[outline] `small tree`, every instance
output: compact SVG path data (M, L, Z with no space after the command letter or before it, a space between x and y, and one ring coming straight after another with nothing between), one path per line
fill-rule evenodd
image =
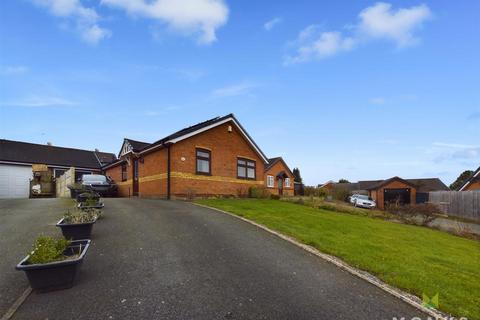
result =
M351 183L346 179L342 178L337 182L340 183Z
M294 181L300 183L302 183L302 179L299 168L294 168L292 174L293 172L294 177Z
M471 178L474 172L475 171L467 170L462 173L459 176L449 187L452 190L457 190Z

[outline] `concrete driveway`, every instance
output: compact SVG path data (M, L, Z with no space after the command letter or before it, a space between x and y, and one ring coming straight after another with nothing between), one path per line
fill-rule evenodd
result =
M13 319L316 319L322 318L345 319L381 319L427 317L398 299L318 258L260 229L227 215L183 202L136 199L105 199L105 217L94 226L93 242L82 267L76 286L70 289L43 294L32 293L14 315ZM23 273L12 269L30 247L31 239L40 232L60 234L53 225L62 214L62 208L68 204L62 200L0 200L0 236L2 241L0 271L1 315L28 285Z

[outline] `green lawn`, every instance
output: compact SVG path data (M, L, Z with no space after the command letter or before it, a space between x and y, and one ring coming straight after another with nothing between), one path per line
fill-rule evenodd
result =
M480 319L480 242L455 236L442 232L422 227L400 224L372 218L339 213L276 200L244 199L206 199L196 201L201 204L222 209L246 218L293 237L324 252L341 258L352 266L368 271L389 284L421 297L423 292L431 297L439 292L440 309L456 316L463 316L469 319Z

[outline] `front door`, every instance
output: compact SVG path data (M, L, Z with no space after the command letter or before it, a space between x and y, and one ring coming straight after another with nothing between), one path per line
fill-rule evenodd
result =
M283 194L283 180L282 178L278 178L278 194L281 195Z
M138 196L138 179L139 175L138 170L138 159L134 159L133 164L133 196Z

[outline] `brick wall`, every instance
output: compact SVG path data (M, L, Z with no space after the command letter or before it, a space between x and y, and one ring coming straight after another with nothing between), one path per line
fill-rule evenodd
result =
M475 181L473 182L468 184L466 188L462 191L469 191L476 190L480 190L480 181Z
M413 187L400 181L393 181L378 189L370 191L370 196L374 200L375 200L379 209L385 209L384 200L384 190L387 189L404 189L409 188L410 190L410 204L415 204L416 202L416 188Z
M172 145L171 150L171 157L172 163L171 167L172 175L172 195L184 196L193 192L197 195L237 195L241 192L246 192L250 186L257 186L263 184L264 162L252 148L232 122L229 122ZM196 175L196 159L195 150L197 147L207 149L211 151L211 176ZM247 158L256 162L256 180L237 179L237 157ZM230 125L232 128L232 132L227 131Z
M129 166L127 163L127 180L122 182L122 166L121 164L111 168L106 169L105 172L106 175L111 177L118 186L118 196L123 197L127 197L131 196L132 192L132 184L133 164L131 161Z
M240 193L247 194L249 186L264 186L264 162L245 139L232 122L229 122L171 145L171 197L203 196L208 195L236 195ZM163 148L144 155L139 162L139 197L167 197L167 149ZM119 196L130 196L132 188L133 160L128 167L128 181L121 183L121 165L105 170L119 186ZM237 157L250 159L256 162L256 180L237 179ZM208 149L211 153L211 175L196 175L196 148ZM291 183L293 191L293 178ZM227 130L232 126L232 131Z
M290 187L285 187L285 180L283 180L283 195L290 196L294 196L294 176L290 172L288 168L282 160L276 162L273 166L266 171L264 175L264 184L267 189L270 193L278 195L279 194L277 174L283 171L287 174L290 179ZM270 175L274 177L274 187L267 187L267 176Z

